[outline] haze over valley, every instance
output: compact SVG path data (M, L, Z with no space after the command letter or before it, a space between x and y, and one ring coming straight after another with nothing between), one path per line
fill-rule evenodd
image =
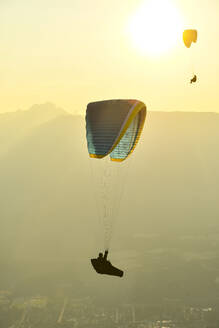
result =
M0 231L0 256L1 268L0 289L13 289L17 294L52 293L62 284L69 284L77 296L89 295L106 302L117 299L118 302L159 302L166 298L204 304L217 303L219 275L219 227L218 218L219 210L217 197L219 192L218 154L219 140L219 114L203 112L148 112L142 137L133 155L131 164L127 171L125 186L114 231L110 252L110 260L125 271L124 280L105 280L95 274L90 264L90 258L96 256L103 246L99 242L100 228L93 193L93 185L86 142L84 117L72 115L50 103L35 105L26 111L0 114L0 206L1 210ZM98 288L101 284L105 289Z

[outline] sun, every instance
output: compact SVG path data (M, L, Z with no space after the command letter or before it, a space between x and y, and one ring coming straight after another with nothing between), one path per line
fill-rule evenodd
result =
M148 0L143 3L134 14L129 23L129 32L134 45L138 50L145 54L152 55L152 56L159 55L169 51L172 48L179 42L181 41L182 35L182 18L179 11L173 4L170 0Z

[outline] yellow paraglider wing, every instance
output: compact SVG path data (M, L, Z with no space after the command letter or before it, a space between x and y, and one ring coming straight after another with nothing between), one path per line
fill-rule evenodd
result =
M192 42L194 42L194 44L197 40L197 30L187 29L189 30L184 30L183 35L183 41L186 47L189 48L191 47Z

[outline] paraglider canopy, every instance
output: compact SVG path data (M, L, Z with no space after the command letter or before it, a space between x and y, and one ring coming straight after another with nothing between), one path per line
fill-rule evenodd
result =
M191 47L192 42L196 43L197 39L197 30L193 29L186 29L185 31L184 29L183 36L183 41L186 47L189 48Z
M143 128L146 115L146 105L140 101L128 99L129 100L109 100L90 103L88 104L86 114L86 126L88 151L91 158L103 158L109 154L111 160L120 162L125 160L134 150L139 140Z

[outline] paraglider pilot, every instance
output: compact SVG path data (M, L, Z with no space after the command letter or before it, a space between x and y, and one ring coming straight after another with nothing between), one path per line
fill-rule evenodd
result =
M192 79L191 78L190 83L195 83L197 80L197 76L195 74Z
M98 258L94 259L91 259L91 263L93 267L97 273L102 274L111 275L121 277L123 276L123 271L120 270L112 265L107 259L108 254L108 250L106 250L103 257L103 253L99 253L99 254Z

